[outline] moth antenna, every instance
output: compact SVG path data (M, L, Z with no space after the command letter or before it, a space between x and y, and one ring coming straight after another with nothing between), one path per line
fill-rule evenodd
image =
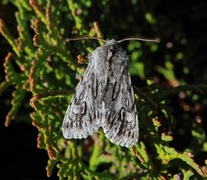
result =
M86 36L78 36L80 37L66 38L64 41L66 42L78 40L91 39L100 40L106 42L107 42L107 41L103 39L98 37Z
M154 42L158 43L161 41L158 39L150 39L139 37L135 37L137 36L133 37L128 37L118 41L116 42L119 43L125 41L131 40L135 40L149 42Z

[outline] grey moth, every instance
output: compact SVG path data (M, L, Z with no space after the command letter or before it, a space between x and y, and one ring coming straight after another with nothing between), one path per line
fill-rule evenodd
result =
M89 58L89 63L82 78L77 86L76 91L66 111L62 126L62 130L64 138L69 139L75 138L76 139L81 139L93 134L97 130L101 127L103 130L107 138L109 138L111 142L122 146L129 147L135 145L138 141L139 131L137 110L136 108L133 89L131 84L131 80L129 72L129 66L130 60L125 51L117 45L117 41L111 40L106 42L104 46L97 47L93 53Z

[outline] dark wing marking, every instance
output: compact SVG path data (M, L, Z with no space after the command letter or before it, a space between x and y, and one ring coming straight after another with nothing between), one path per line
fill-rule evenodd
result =
M78 86L75 94L70 104L69 105L64 118L62 127L63 135L66 139L77 138L85 138L89 135L93 134L99 127L102 127L106 135L112 142L126 147L133 146L138 140L138 118L136 108L134 101L134 94L132 89L130 76L128 71L129 59L124 51L116 45L116 41L112 40L97 48L94 52L90 59L90 61L82 79Z
M89 135L93 134L102 124L102 119L101 102L106 84L106 79L107 74L104 61L104 53L101 46L96 49L91 57L90 56L88 67L84 73L83 78L78 85L74 96L66 111L66 113L63 121L62 128L63 136L67 139L76 138L80 139L85 138Z
M134 94L133 89L131 86L131 81L130 76L128 71L129 59L125 52L120 48L115 45L117 44L112 44L113 48L111 47L113 54L110 59L110 71L109 69L110 75L108 76L107 87L104 95L102 100L104 101L101 103L105 105L102 108L102 112L105 116L105 120L102 126L104 132L107 138L109 138L111 142L124 146L128 147L132 146L136 144L138 140L139 131L138 126L138 117L136 107L134 100Z

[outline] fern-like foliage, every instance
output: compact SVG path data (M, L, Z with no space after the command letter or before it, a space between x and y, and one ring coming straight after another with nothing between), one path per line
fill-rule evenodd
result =
M188 85L184 80L176 78L173 63L167 59L162 66L158 63L155 68L158 75L152 74L154 78L150 81L146 79L145 74L149 73L146 69L150 62L159 60L152 57L158 58L159 47L162 43L158 44L138 42L130 42L127 49L131 54L131 64L130 71L132 75L138 75L145 85L139 86L136 82L134 87L139 118L140 130L140 139L136 146L129 149L112 144L105 137L101 130L85 140L65 140L62 135L61 128L65 111L75 90L77 83L76 72L83 73L86 65L77 64L76 55L93 51L99 44L93 40L84 40L67 43L63 42L65 38L85 35L103 37L97 22L93 22L95 18L87 14L93 15L95 10L104 9L105 14L97 14L96 19L101 21L114 4L109 1L103 0L99 3L94 0L83 1L85 0L75 1L71 0L54 2L39 0L32 0L28 1L22 0L10 0L18 10L15 14L17 24L18 38L13 37L3 19L0 20L0 31L10 45L12 49L5 58L4 65L6 76L0 87L0 95L10 86L14 84L15 88L13 94L12 107L5 119L5 127L9 125L16 116L27 92L32 94L29 104L33 109L31 115L32 123L38 130L37 147L47 151L49 158L47 168L47 176L51 176L54 167L57 166L59 170L57 176L61 179L171 179L207 178L206 166L194 162L194 156L201 151L207 151L206 138L203 127L196 121L189 105L182 101L179 108L186 111L176 116L171 106L172 96L186 96L194 107L198 101L206 105L207 84ZM175 130L178 123L189 129L192 139L190 145L179 151L173 144ZM156 30L160 27L154 14L137 9L133 9L139 11L139 15L145 17L145 26ZM104 30L108 28L115 29L131 29L125 23L113 22L113 16L109 23L105 22ZM164 85L156 81L158 77L169 83ZM14 68L12 62L16 63L21 71L17 72ZM142 4L132 1L131 8ZM152 35L159 36L158 31L151 31ZM139 28L135 28L131 32L139 31ZM152 55L146 55L142 52L146 52ZM148 59L145 63L142 58ZM118 5L118 1L113 2ZM162 19L163 23L167 21Z

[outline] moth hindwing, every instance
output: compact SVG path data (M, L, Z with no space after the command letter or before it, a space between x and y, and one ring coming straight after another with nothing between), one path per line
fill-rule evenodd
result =
M66 111L62 126L63 136L67 139L76 138L81 139L93 134L101 126L108 139L112 142L122 146L129 147L135 145L138 140L139 131L138 126L138 117L134 98L134 94L128 69L130 60L123 49L117 46L117 41L112 39L104 45L97 48L89 59L89 63L81 80L78 85L75 93Z

